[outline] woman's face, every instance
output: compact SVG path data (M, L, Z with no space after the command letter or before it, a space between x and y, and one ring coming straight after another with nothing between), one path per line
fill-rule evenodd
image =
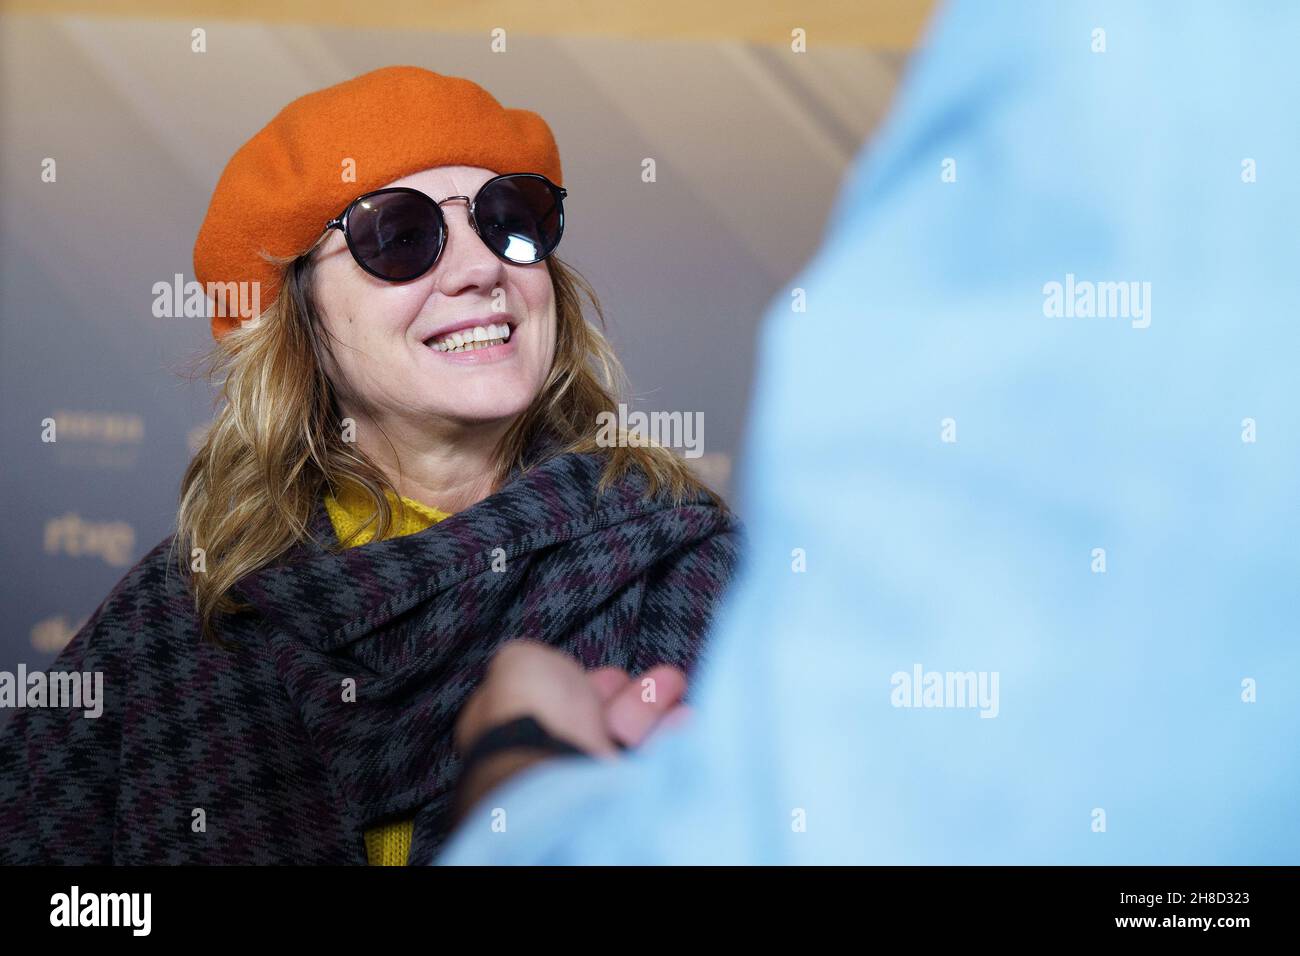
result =
M443 253L430 271L415 280L393 284L367 274L353 261L341 230L333 230L317 252L313 291L338 367L326 370L339 393L343 414L360 411L381 421L395 419L425 426L436 423L459 427L509 421L525 411L544 384L555 354L556 320L553 288L546 263L519 265L504 262L487 249L469 223L467 202L457 201L441 206L448 232ZM452 195L472 196L496 172L478 167L448 166L421 171L387 185L413 187L440 201ZM510 330L504 343L451 352L458 332L461 340L474 339L477 326L490 338L500 338L503 324Z

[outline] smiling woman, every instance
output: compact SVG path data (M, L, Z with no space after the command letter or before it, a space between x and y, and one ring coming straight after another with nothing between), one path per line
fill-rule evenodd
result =
M296 100L237 152L221 176L194 250L199 282L254 282L269 306L254 323L214 314L208 364L224 402L183 478L176 530L129 571L53 665L61 670L105 674L105 713L95 722L52 710L20 712L0 737L0 764L22 768L0 780L0 862L428 862L441 844L458 764L451 726L497 646L523 636L557 647L585 665L636 674L661 663L691 671L717 601L736 565L739 529L724 504L671 453L659 447L599 441L599 421L618 408L622 370L604 335L583 314L583 297L601 314L590 287L554 255L564 231L562 171L551 131L538 115L504 108L476 84L407 66L382 69Z

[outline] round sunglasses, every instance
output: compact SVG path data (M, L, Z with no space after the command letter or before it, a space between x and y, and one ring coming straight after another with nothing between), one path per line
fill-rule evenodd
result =
M341 229L353 258L364 271L386 282L406 282L420 277L431 269L445 249L448 229L441 205L456 201L467 202L470 224L490 251L511 264L533 264L548 258L558 245L564 230L563 200L568 191L536 173L511 173L496 176L482 185L474 197L451 196L439 201L414 188L390 187L369 192L355 198L339 216L325 224L325 230Z

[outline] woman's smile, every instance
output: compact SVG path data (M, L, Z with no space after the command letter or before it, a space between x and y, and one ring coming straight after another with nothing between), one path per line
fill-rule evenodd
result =
M478 365L500 361L515 354L518 329L518 323L508 315L503 314L489 319L473 319L447 326L422 341L423 350L434 353L437 359L464 365Z

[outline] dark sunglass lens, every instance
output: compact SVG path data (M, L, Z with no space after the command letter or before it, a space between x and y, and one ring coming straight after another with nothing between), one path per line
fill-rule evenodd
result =
M558 190L547 180L533 176L508 176L492 182L477 195L475 209L475 217L481 238L497 255L509 261L521 264L536 263L550 255L558 245L563 229L562 200Z
M395 192L373 195L357 203L348 214L348 227L354 254L363 265L383 278L393 281L402 281L416 278L428 271L441 248L442 225L436 204L429 197L410 192Z

